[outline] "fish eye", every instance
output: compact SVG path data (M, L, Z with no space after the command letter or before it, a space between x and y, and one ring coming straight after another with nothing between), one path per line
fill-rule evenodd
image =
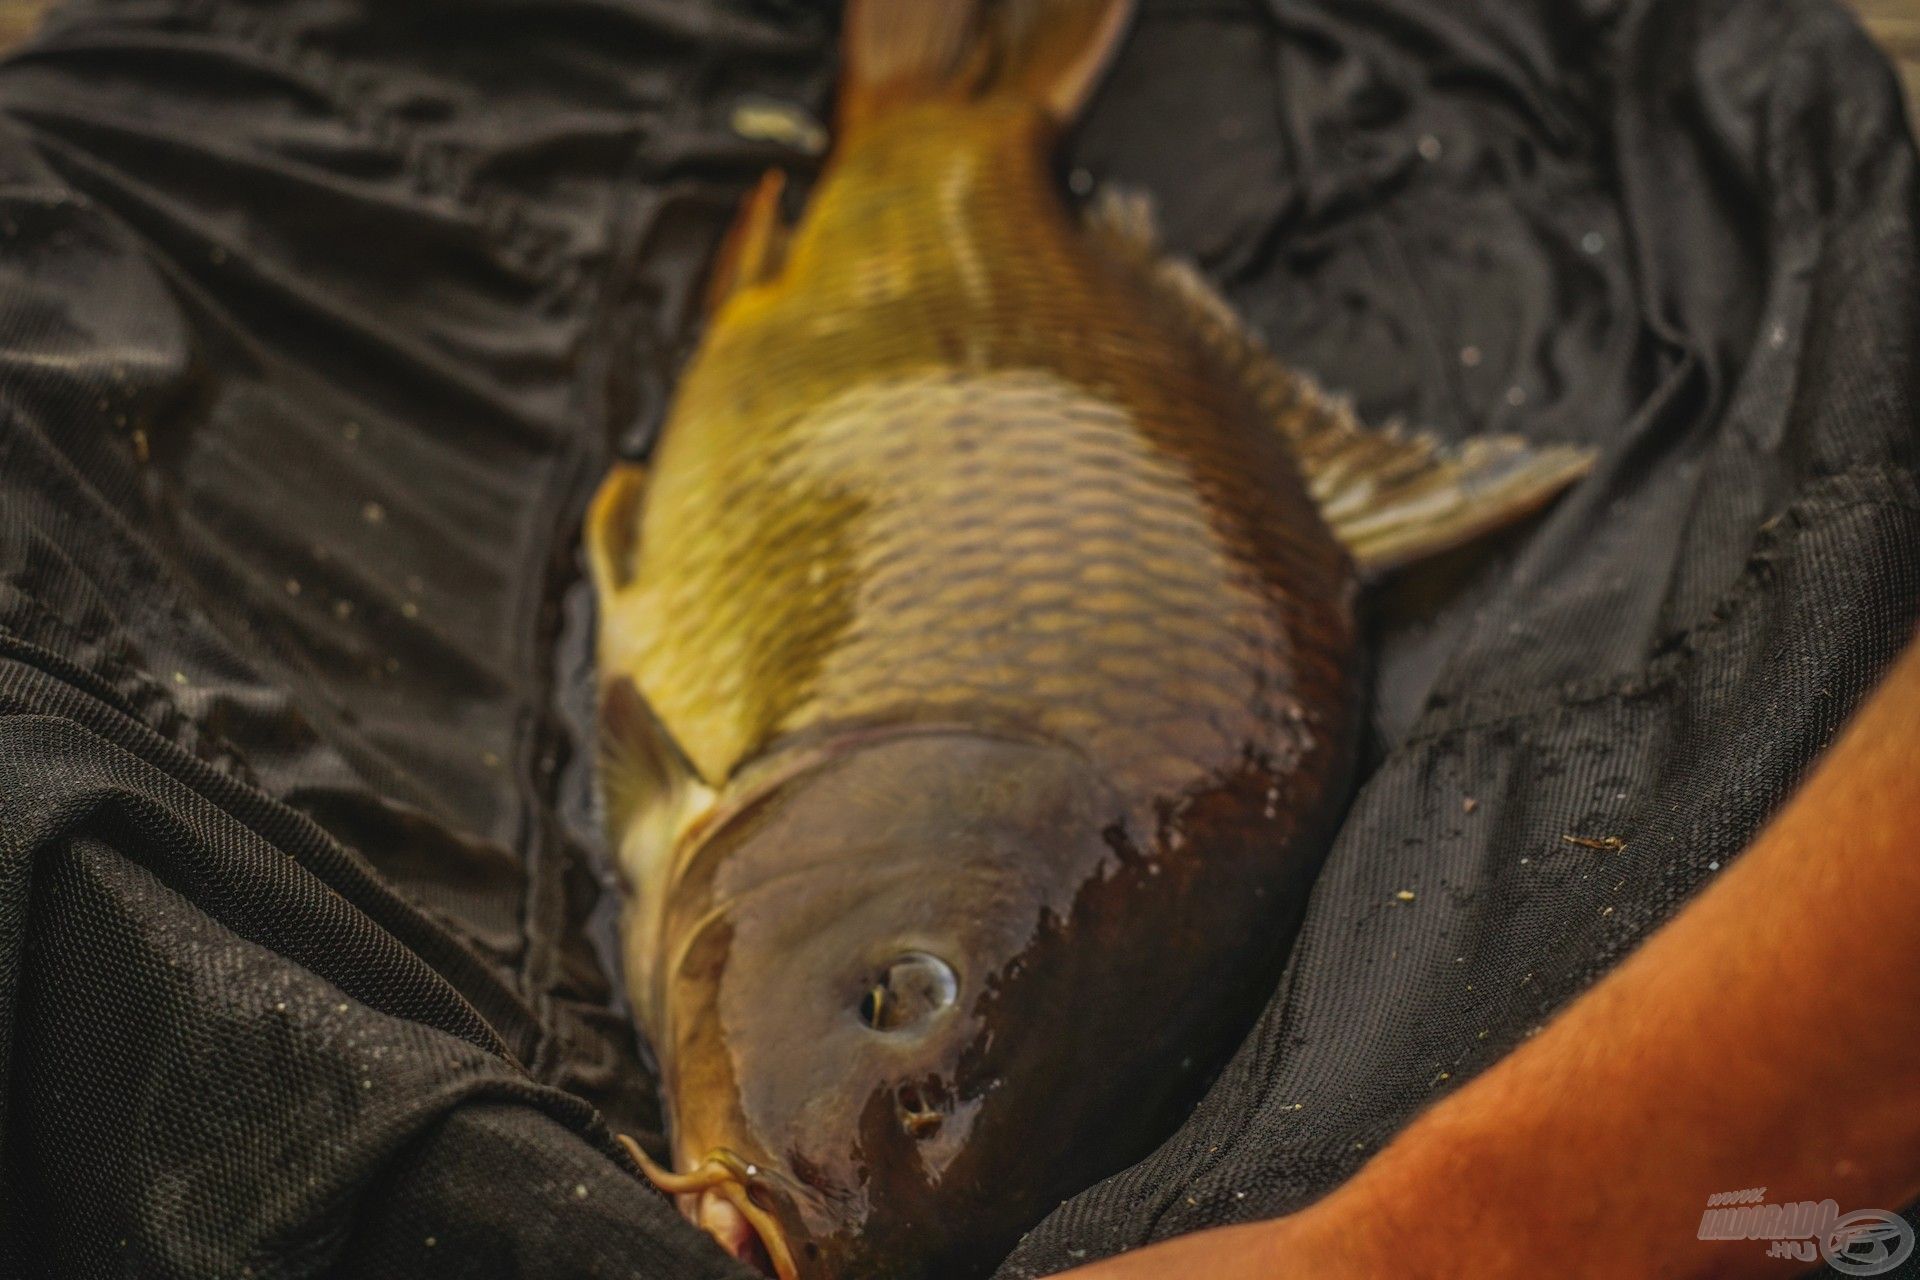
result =
M889 963L863 994L859 1006L859 1015L863 1023L876 1031L889 1032L906 1030L922 1023L955 1003L958 993L958 979L948 962L928 953L915 951L902 954Z

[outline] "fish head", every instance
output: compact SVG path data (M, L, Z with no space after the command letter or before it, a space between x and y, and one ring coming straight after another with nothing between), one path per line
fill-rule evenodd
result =
M679 1174L655 1179L683 1194L681 1208L732 1252L782 1276L911 1278L980 1275L1085 1175L1076 1157L1097 1154L1122 1104L1123 1079L1085 1068L1115 1036L1139 1031L1125 1011L1086 997L1099 984L1101 956L1072 934L1089 888L1114 881L1119 803L1096 769L1075 751L1057 745L957 731L916 733L833 752L766 791L719 824L689 858L668 910L658 1043Z

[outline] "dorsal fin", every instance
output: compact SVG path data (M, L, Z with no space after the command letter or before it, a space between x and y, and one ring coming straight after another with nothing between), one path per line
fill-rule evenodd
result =
M1193 265L1167 256L1160 247L1151 204L1145 195L1106 188L1089 204L1086 228L1110 255L1134 268L1145 284L1183 319L1203 345L1252 391L1275 426L1283 432L1327 523L1346 546L1362 573L1373 576L1461 545L1535 511L1591 468L1593 452L1568 446L1536 446L1516 436L1486 436L1448 447L1425 433L1366 427L1345 399L1329 395L1310 378L1284 367Z

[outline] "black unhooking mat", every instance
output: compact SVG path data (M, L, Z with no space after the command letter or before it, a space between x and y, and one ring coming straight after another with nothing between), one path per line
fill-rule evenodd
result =
M834 15L772 0L97 0L69 5L0 71L0 1275L709 1277L739 1274L632 1174L608 1128L654 1134L659 1116L627 1022L586 938L599 898L587 722L591 608L575 550L581 508L611 457L644 452L693 335L699 273L738 193L766 165L814 162L739 125L779 103L828 112ZM1539 523L1378 597L1378 689L1366 771L1273 1004L1188 1125L1151 1159L1068 1203L1025 1240L1001 1276L1032 1276L1178 1232L1287 1211L1337 1183L1417 1110L1494 1061L1729 863L1905 641L1920 610L1915 156L1888 66L1832 0L1172 0L1150 4L1061 167L1073 189L1111 180L1155 194L1173 247L1198 259L1290 358L1380 418L1599 445L1597 471Z

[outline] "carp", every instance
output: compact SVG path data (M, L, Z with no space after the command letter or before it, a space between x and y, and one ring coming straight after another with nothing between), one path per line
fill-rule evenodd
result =
M1369 576L1459 544L1537 509L1589 466L1585 452L1484 437L1450 449L1419 433L1379 433L1272 357L1194 270L1161 255L1142 201L1108 195L1084 218L1070 210L1050 168L1053 144L1084 103L1130 19L1126 0L852 0L843 19L843 74L830 154L799 219L790 222L777 170L750 193L712 268L707 323L648 464L616 466L597 494L584 533L597 594L603 792L621 891L621 962L634 1013L658 1062L671 1134L670 1170L633 1148L650 1177L729 1252L787 1280L979 1276L1060 1200L1143 1155L1165 1136L1271 992L1348 784L1364 686L1354 599Z

